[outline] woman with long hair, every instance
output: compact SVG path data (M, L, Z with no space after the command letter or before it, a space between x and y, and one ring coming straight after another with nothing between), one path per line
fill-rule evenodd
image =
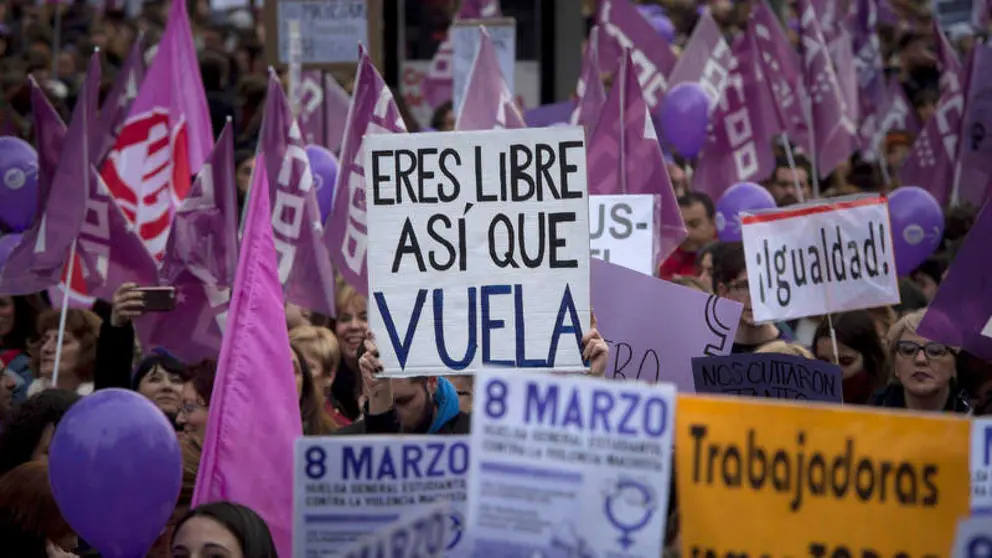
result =
M302 353L297 347L291 345L292 353L292 359L299 401L303 434L313 436L327 435L335 431L339 428L331 418L325 407L324 399L317 387L307 362Z
M876 321L870 313L864 310L857 310L839 314L833 317L833 323L837 345L838 364L842 371L843 401L848 404L866 404L873 393L887 382L888 366L884 343L879 336ZM824 320L814 334L812 346L817 358L826 362L834 362L833 342L831 338L829 321Z
M190 511L177 523L172 540L172 558L191 558L195 556L223 556L227 558L277 558L278 556L268 525L256 512L244 506L228 502L217 502L202 505Z
M15 404L26 399L29 386L34 378L31 366L31 359L29 351L29 343L36 335L35 325L40 311L46 306L40 296L0 296L0 369L6 369L16 384L13 390L12 399Z
M69 308L66 315L65 328L63 335L57 385L53 385L60 318L60 310L50 309L39 314L36 330L40 338L33 348L31 367L35 374L34 380L29 388L29 395L54 387L75 391L81 395L89 395L94 389L94 374L96 358L96 347L102 320L92 311L75 308Z

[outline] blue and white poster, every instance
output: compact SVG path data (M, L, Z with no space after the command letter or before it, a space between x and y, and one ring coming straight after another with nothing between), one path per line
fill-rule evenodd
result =
M310 558L328 558L342 556L347 547L414 514L423 512L427 506L443 502L450 506L445 546L447 558L469 557L471 551L463 540L469 464L470 441L468 436L428 436L418 435L376 436L303 437L296 440L294 451L294 556Z
M656 558L662 554L670 486L676 393L675 385L612 381L585 377L529 373L510 370L477 373L472 423L468 532L474 545L474 556L498 556L502 558Z
M357 543L343 551L344 558L443 558L445 554L445 546L448 540L447 532L450 526L449 504L445 502L438 502L429 506L424 506L387 527L363 538Z

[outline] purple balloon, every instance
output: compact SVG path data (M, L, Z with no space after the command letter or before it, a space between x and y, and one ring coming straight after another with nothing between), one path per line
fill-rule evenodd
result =
M338 162L335 156L327 149L318 145L308 145L305 149L310 163L315 183L314 184L322 219L325 224L331 212L333 201L333 195L338 168Z
M664 38L670 44L674 41L676 34L676 30L674 24L665 14L651 16L648 20L656 32Z
M130 390L104 389L87 396L74 405L59 423L50 445L49 475L54 497L63 516L75 532L107 558L135 558L144 556L159 536L175 508L182 481L182 458L175 431L163 413L146 398Z
M677 85L668 92L663 101L660 112L660 121L664 136L668 143L676 148L681 155L691 159L696 157L707 139L709 120L709 98L701 86L694 82L684 82Z
M926 190L913 186L903 186L895 190L888 198L888 203L897 271L900 276L906 276L932 255L939 248L944 230L945 221L942 209L937 200Z
M726 242L738 242L742 240L742 236L740 216L741 212L775 208L777 205L772 195L762 186L748 182L743 182L734 185L725 191L716 204L715 222L719 240Z
M36 151L29 143L12 136L1 136L0 141L0 201L0 226L7 228L11 232L23 232L30 227L34 219L38 204L37 180L38 176L38 157Z
M5 263L10 254L16 246L20 243L22 235L17 233L0 236L0 270L2 270Z

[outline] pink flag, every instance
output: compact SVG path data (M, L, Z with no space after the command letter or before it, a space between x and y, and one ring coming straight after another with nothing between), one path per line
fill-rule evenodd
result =
M324 113L326 136L325 146L336 155L340 153L348 115L349 108L351 103L351 97L330 73L324 75Z
M598 57L598 42L603 32L598 26L594 26L589 33L587 44L585 49L582 67L576 90L578 101L571 117L571 123L584 126L586 133L586 139L590 138L594 127L605 102L606 95L602 80L602 72Z
M500 129L518 129L526 126L500 70L499 61L491 39L485 27L480 27L480 44L473 61L465 88L465 96L456 120L456 131L470 131Z
M226 329L221 348L192 505L196 506L213 501L231 501L250 507L264 519L271 530L279 556L292 557L293 490L293 443L302 433L302 425L285 317L284 302L272 232L269 184L265 164L256 166L247 209L243 236Z
M624 49L631 49L630 54L644 98L651 112L655 111L661 103L668 88L667 76L671 74L677 60L669 44L652 26L635 6L628 0L601 0L596 22L612 40L602 40L598 41L599 61L604 72L612 73L616 72L624 55Z
M656 219L659 242L656 248L656 264L664 260L678 247L687 235L652 121L628 51L625 56L609 94L598 123L587 144L588 179L590 194L652 194L659 196L660 206Z
M79 178L86 176L91 164L94 150L91 140L91 129L96 127L98 95L101 76L98 53L91 57L85 80L79 92L68 131L64 135L62 146L57 167L47 191L43 193L39 202L44 208L39 217L23 235L20 244L12 250L0 272L0 295L23 295L39 292L58 285L63 276L71 250L85 218L87 195L86 183ZM59 135L59 130L46 131L38 137L48 142ZM44 95L39 89L33 98L38 106L38 95ZM57 126L61 123L48 121L44 126ZM74 270L81 277L80 265L76 265ZM46 119L46 111L35 115Z
M152 254L159 258L165 247L174 210L187 195L191 181L209 155L213 142L212 130L185 4L178 1L171 4L168 24L123 128L101 171L112 194L130 221L136 224L140 236Z
M98 166L102 166L120 134L130 112L131 106L138 94L139 85L143 83L147 67L144 60L145 43L143 37L139 36L135 40L131 50L123 65L116 76L114 84L108 93L100 111L99 130L97 130L101 135L96 159Z
M721 29L712 16L709 10L704 10L689 40L668 80L670 88L684 82L697 82L707 93L711 101L711 107L716 107L728 83L728 76L732 64L730 47L724 38Z
M279 256L279 277L285 291L287 300L308 309L330 316L336 315L334 304L334 278L330 257L322 240L323 230L313 177L300 130L278 77L270 70L264 118L259 139L259 161L266 165L268 173L274 180L269 189L273 211L272 221L276 250Z
M350 101L350 97L330 73L323 73L319 70L308 70L303 72L300 87L300 107L299 120L305 143L324 146L335 154L339 153Z
M765 0L758 0L752 6L748 31L754 35L756 46L760 54L761 73L770 84L776 100L775 104L779 129L788 133L790 140L797 143L807 153L811 152L810 133L802 102L803 88L800 61L780 25L777 17Z
M446 37L441 43L430 64L422 85L425 97L430 105L435 108L446 102L453 101L453 47L450 37ZM502 16L499 0L463 0L455 19L480 19L497 18Z
M335 187L335 199L331 215L325 226L324 239L336 270L341 273L346 282L361 293L367 295L368 287L366 258L367 240L367 226L363 147L363 139L366 134L385 133L406 133L405 125L389 89L369 58L364 48L360 48L360 58L356 75L356 83L342 146L340 165Z
M222 132L208 162L204 164L187 197L178 208L167 244L160 274L161 284L176 287L176 308L168 313L148 313L137 320L136 329L145 347L163 347L186 362L194 362L204 358L218 358L237 262L237 204L235 192L233 133L229 122Z
M758 182L768 177L774 170L775 160L771 149L776 135L782 131L777 122L774 96L769 81L762 75L755 35L750 33L742 36L735 44L728 84L712 114L710 132L701 152L693 179L693 190L705 192L714 200L718 199L726 189L739 182Z
M817 171L821 176L826 176L855 151L857 138L854 124L847 117L843 94L831 61L827 47L815 13L809 0L799 0L798 7L800 15L800 36L805 89L808 93L812 116L813 145Z

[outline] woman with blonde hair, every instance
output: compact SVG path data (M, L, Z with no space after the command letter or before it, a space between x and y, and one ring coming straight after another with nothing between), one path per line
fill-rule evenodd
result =
M317 390L322 396L324 400L323 406L337 427L346 426L352 422L345 415L342 408L335 398L331 388L334 382L341 360L341 350L337 339L331 331L324 327L308 325L294 327L289 333L290 341L295 350L299 352L310 373Z
M958 348L935 342L919 335L917 331L926 310L919 310L903 316L889 331L888 351L892 367L892 374L888 384L873 396L869 404L882 407L901 408L918 411L972 413L968 395L958 386L957 371L959 365Z
M96 360L96 347L102 320L92 311L75 308L69 308L67 312L58 373L58 385L53 385L54 370L57 348L60 311L52 308L39 314L36 330L40 338L33 348L31 368L35 373L35 378L28 390L29 395L54 387L75 391L81 395L87 395L93 392L94 367Z
M352 287L341 282L337 291L336 302L337 313L334 332L339 342L341 362L331 387L331 392L348 420L355 421L361 414L359 399L362 394L362 379L358 363L358 348L364 344L368 327L367 298Z

